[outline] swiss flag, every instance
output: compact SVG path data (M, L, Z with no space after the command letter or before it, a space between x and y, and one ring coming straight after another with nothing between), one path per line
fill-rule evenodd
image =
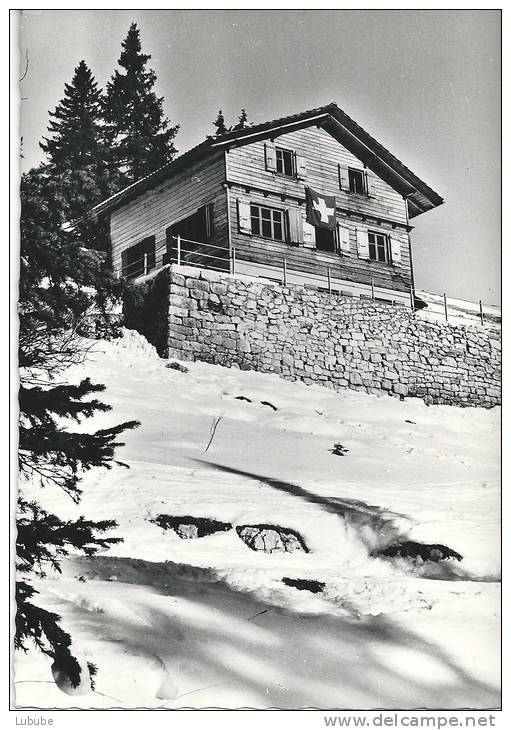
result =
M318 193L309 187L305 186L306 206L306 216L307 222L316 227L332 230L336 229L336 200L335 196L329 196Z

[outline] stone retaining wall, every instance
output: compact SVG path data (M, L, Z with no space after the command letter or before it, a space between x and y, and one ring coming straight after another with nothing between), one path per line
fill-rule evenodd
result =
M161 343L153 342L163 356L203 361L278 374L287 379L319 384L336 389L352 388L373 393L387 392L401 397L417 396L429 403L492 407L500 403L500 332L494 329L443 324L423 320L402 306L334 294L296 286L284 286L250 278L189 268L174 269L167 267L153 279L161 289L161 276L167 281L168 300L155 316L168 317L168 336Z

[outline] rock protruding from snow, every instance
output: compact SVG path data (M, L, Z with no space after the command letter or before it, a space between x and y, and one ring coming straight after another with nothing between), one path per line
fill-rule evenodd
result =
M289 587L293 587L299 590L305 590L314 593L319 593L323 591L325 587L325 583L312 579L292 579L294 578L283 577L282 582Z
M188 368L180 363L175 361L174 361L167 363L165 367L171 369L173 369L183 373L188 373Z
M392 557L410 558L416 562L424 562L428 561L437 562L453 558L460 562L463 559L461 555L443 544L425 544L412 541L406 541L390 545L385 548L373 553L373 556L380 557Z
M150 521L156 524L165 530L171 530L182 539L194 539L207 536L222 531L227 531L233 528L231 524L208 518L189 516L171 516L162 514L151 520Z
M310 552L300 534L291 529L275 525L263 524L257 525L248 525L235 527L238 535L249 548L255 551L263 551L268 553L279 552L294 552L299 551Z

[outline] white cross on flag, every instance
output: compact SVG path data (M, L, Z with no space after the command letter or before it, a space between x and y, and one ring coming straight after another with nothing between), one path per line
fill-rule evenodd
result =
M306 216L307 222L316 227L335 230L336 224L336 200L335 196L329 196L318 193L311 188L306 186L305 188L306 202Z

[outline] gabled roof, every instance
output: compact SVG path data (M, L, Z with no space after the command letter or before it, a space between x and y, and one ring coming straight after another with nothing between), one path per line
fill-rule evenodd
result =
M370 135L333 102L325 106L275 120L230 131L221 136L209 137L203 142L146 177L134 183L93 208L91 212L98 215L108 212L181 171L193 163L204 158L219 150L252 143L261 139L274 138L292 131L314 125L322 127L349 150L380 177L408 200L409 216L413 217L441 205L445 200Z

